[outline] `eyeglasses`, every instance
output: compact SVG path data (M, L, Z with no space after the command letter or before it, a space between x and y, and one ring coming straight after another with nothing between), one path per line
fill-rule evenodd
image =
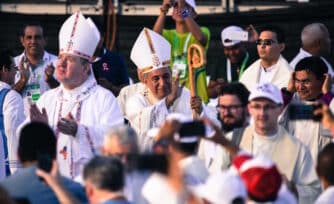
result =
M294 79L295 84L297 85L306 86L310 86L311 85L311 81L309 79L303 80Z
M270 46L275 43L277 43L277 42L271 39L259 39L256 41L256 45L265 46Z
M229 111L230 112L235 111L239 108L243 107L243 105L239 104L241 105L233 105L229 106L219 105L216 106L217 111L221 111L221 112L225 110Z
M267 111L272 110L280 106L278 105L263 105L265 106L257 105L253 105L249 107L251 107L251 108L258 111L262 110Z

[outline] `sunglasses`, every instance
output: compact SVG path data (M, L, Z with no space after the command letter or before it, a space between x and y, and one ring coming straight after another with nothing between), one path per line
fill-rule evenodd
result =
M264 46L262 45L266 46L270 46L275 43L277 43L277 42L271 39L259 39L256 41L256 45L259 45Z

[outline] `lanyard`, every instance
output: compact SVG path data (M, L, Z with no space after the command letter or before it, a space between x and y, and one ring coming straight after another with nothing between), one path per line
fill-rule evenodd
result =
M249 55L247 51L246 54L246 55L242 62L238 76L238 80L240 80L241 76L243 73L246 67L247 62L249 58ZM228 82L232 82L232 70L231 63L229 59L227 59L226 67L227 71L227 80Z
M179 39L176 33L176 31L175 31L173 36L174 44L173 54L175 55L173 55L174 57L178 56L178 43ZM182 54L186 54L187 52L188 45L190 40L191 34L190 32L189 32L186 38L186 40L184 45Z
M247 62L249 58L249 55L247 51L246 54L246 55L241 65L239 73L238 80L240 80L241 76L243 73L246 66Z

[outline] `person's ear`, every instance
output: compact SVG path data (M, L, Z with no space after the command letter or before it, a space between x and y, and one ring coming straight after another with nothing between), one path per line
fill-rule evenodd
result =
M22 34L19 38L22 46L24 45L24 36Z
M284 51L286 46L285 43L279 43L280 48L280 52L283 52Z

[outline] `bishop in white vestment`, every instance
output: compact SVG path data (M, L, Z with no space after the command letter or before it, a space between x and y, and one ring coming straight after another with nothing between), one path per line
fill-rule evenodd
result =
M61 28L59 35L60 48L59 57L55 72L57 79L61 82L60 86L44 93L38 101L36 105L32 105L30 109L30 117L31 121L37 120L47 122L55 131L57 138L57 159L59 166L60 173L72 179L80 173L85 163L95 155L97 148L102 145L104 132L111 126L123 123L123 119L116 99L112 93L97 84L93 75L90 62L98 42L100 34L93 22L89 19L85 19L81 13L77 12L67 19Z
M147 131L154 127L159 127L165 120L168 114L178 112L191 117L193 109L198 115L205 114L205 108L199 97L191 97L189 91L181 86L178 85L178 76L173 82L171 71L169 67L170 53L171 45L160 35L151 30L144 28L137 39L131 51L131 59L136 64L137 68L142 70L145 88L137 94L127 100L125 111L125 116L129 121L131 125L136 131L139 136L139 143L141 150L147 150L151 148L152 143L152 139L147 136Z

